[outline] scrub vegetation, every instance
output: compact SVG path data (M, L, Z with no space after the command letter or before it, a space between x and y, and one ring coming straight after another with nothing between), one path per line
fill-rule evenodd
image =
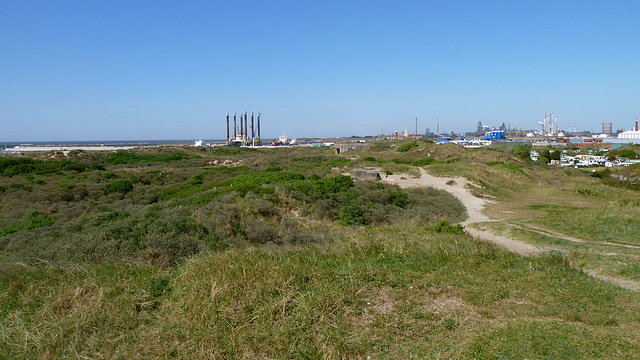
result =
M114 152L51 153L0 158L0 358L299 358L303 359L508 358L634 358L640 350L640 294L588 275L593 273L628 281L640 281L639 193L633 186L620 186L610 180L633 181L640 171L637 167L610 170L606 176L595 177L589 169L562 169L531 164L526 147L503 147L471 150L419 141L378 141L369 149L337 155L329 148L251 149L232 147L163 147ZM431 188L400 189L383 181L363 182L344 175L357 167L374 167L384 174L419 175L419 166L434 174L463 176L474 184L473 194L494 200L486 212L500 222L482 224L512 238L536 244L544 250L538 255L526 258L472 238L459 223L468 216L463 205L449 193Z

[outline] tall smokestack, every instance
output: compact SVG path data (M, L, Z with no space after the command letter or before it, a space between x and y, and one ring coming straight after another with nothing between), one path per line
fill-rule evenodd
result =
M638 118L636 118L635 125L635 131L638 131L639 130L638 123Z
M261 136L260 123L260 113L258 113L257 116L257 130L258 140L257 138L258 146L260 143Z
M252 111L251 116L251 137L254 138L255 138L254 123L254 114Z
M226 119L227 131L226 135L227 133L226 141L230 140L229 139L229 114L227 111L226 115Z
M245 134L245 140L247 140L248 136L247 118L247 111L245 111L244 116L244 122L245 120L244 127L245 131L244 136Z
M237 131L236 133L237 128L236 117L236 113L234 113L234 140L235 140L237 136Z
M243 122L243 116L241 111L240 118L240 137L242 140L244 135Z

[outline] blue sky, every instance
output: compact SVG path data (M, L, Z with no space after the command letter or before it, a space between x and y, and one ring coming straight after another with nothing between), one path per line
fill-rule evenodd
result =
M546 111L556 113L561 127L600 131L603 120L628 129L640 114L640 1L268 1L11 1L0 1L0 97L1 141L120 140L223 138L226 134L225 112L261 112L263 137L276 137L284 132L291 137L369 135L403 129L406 121L412 133L417 116L419 132L435 128L439 116L441 132L474 130L479 120L486 125L537 128Z

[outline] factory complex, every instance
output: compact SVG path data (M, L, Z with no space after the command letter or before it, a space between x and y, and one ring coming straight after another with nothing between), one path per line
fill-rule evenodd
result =
M287 138L284 134L274 140L261 141L261 114L244 112L234 113L232 119L230 113L226 113L226 141L222 144L241 146L329 146L336 144L336 151L341 152L369 147L365 143L369 141L404 139L427 139L439 144L452 143L467 148L476 148L494 145L529 145L533 147L566 146L589 146L613 150L626 146L640 143L640 131L637 118L632 130L627 131L620 127L614 134L612 122L603 122L601 134L587 131L566 130L561 130L558 121L558 116L553 113L545 113L543 120L537 123L541 128L527 130L512 128L503 123L499 128L484 126L479 122L475 131L457 134L453 132L446 134L440 132L440 119L436 117L436 132L430 132L428 127L423 134L418 134L418 119L415 117L415 132L411 135L406 122L404 131L400 132L396 130L389 135L381 131L380 135L331 139L305 139L301 141ZM615 162L589 155L573 157L564 153L562 158L553 162L557 165L589 166L593 165L608 166L626 166L636 163L635 159L630 160L624 159ZM536 158L536 152L532 150L532 160ZM196 146L204 145L202 141L197 141Z

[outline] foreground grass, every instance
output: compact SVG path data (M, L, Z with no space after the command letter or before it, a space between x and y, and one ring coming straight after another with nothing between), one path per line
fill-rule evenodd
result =
M570 266L565 257L552 253L525 259L461 235L442 234L389 227L374 231L365 231L347 241L320 246L234 250L198 255L170 270L131 266L99 266L80 269L42 269L4 273L0 288L0 349L2 358L42 357L167 358L397 358L597 358L614 354L616 358L633 358L640 349L636 339L639 334L639 296L593 278Z
M400 153L395 144L382 143L367 151L337 156L328 149L282 149L262 151L231 148L177 149L186 156L172 157L173 149L140 151L140 156L110 163L106 154L77 153L86 168L55 168L49 173L16 168L23 175L0 177L0 250L0 358L357 358L634 358L638 352L640 295L588 276L581 269L632 279L640 279L635 221L640 214L636 191L612 186L578 171L535 166L506 152L475 150L418 142ZM443 234L430 230L438 220L459 221L465 216L457 201L447 194L426 189L401 192L372 183L358 182L340 191L324 191L327 182L354 167L380 167L383 171L419 174L418 164L432 173L464 176L479 186L474 192L495 200L488 213L504 222L482 225L551 250L533 258L520 257L461 234ZM571 242L535 228L552 230L584 239L584 243ZM306 180L283 182L276 172L300 173ZM130 182L132 189L109 193L106 184Z

